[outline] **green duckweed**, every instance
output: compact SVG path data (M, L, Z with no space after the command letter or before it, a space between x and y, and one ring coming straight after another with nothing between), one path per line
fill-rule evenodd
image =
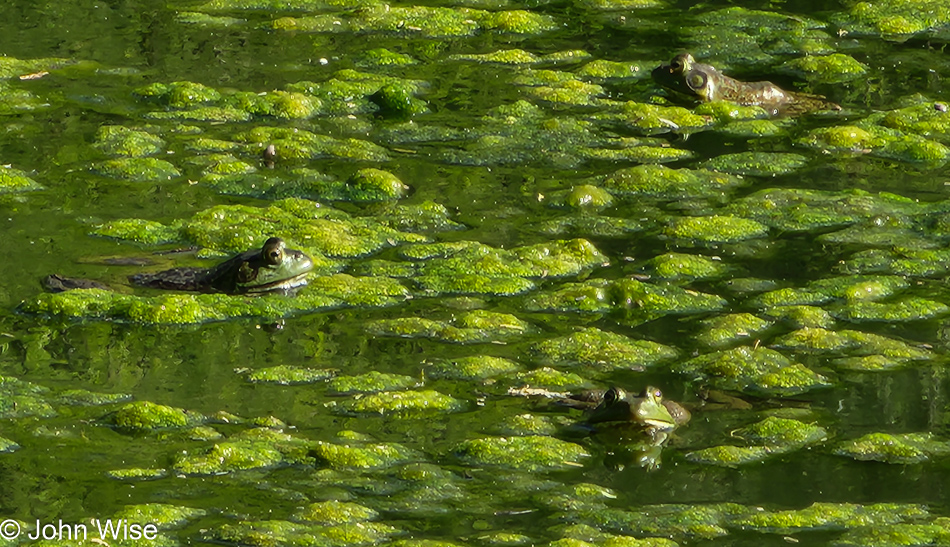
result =
M408 417L433 413L444 413L462 410L466 405L463 401L433 390L386 391L357 396L345 401L327 403L331 410L340 414L366 416L376 415L381 416L394 415Z
M941 440L929 433L909 433L899 434L877 433L870 433L856 439L841 442L834 450L835 454L865 461L877 461L895 464L914 464L930 460L933 457L950 455L950 442Z
M108 417L109 422L120 430L132 432L145 432L159 429L179 427L193 424L204 419L200 416L181 409L153 403L146 401L137 401L123 405Z
M255 383L268 383L282 385L290 385L316 383L324 381L333 376L336 371L325 369L315 369L291 366L289 365L279 365L272 367L262 368L249 373L247 377L248 381Z
M526 436L524 437L495 437L476 439L465 441L456 446L453 452L460 460L469 465L500 467L531 471L563 469L580 463L590 455L579 445L544 436Z
M529 350L541 363L562 366L566 365L603 370L642 370L646 367L674 358L678 353L675 349L650 341L632 339L628 337L594 328L586 328L566 336L542 341L535 344Z

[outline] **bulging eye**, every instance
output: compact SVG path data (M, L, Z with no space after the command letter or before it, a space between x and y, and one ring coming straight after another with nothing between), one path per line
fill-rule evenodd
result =
M707 82L707 78L705 74L697 70L693 70L688 72L685 78L685 82L690 89L696 90L701 89L705 87Z
M683 67L682 63L679 59L675 59L671 62L670 66L673 71L681 71Z
M266 241L262 249L262 257L267 264L274 265L279 265L283 260L285 244L280 238L272 237Z
M611 387L604 395L604 401L609 404L615 402L619 397L619 389L615 387Z

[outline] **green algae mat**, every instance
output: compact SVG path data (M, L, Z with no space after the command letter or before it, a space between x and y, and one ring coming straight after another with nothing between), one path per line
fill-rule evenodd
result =
M0 545L149 545L486 547L495 546L770 546L897 547L950 545L950 432L950 288L950 97L945 49L950 21L942 1L914 0L695 4L659 0L467 1L388 4L375 0L216 0L104 3L10 1L0 6L0 216L5 226L0 269ZM211 267L272 237L279 237L314 261L308 284L292 296L175 292L131 286L127 276L179 267ZM651 71L683 51L741 81L770 81L790 92L822 95L842 108L773 118L763 106L691 101L653 83ZM583 411L564 404L567 394L614 386L635 394L650 385L692 412L690 423L657 436L632 423L585 423ZM40 282L49 274L99 281L98 288L46 293Z

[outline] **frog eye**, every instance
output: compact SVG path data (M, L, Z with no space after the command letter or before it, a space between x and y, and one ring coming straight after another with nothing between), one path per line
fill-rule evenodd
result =
M706 86L707 80L705 73L697 70L691 70L686 75L685 80L688 87L693 90L703 89Z
M280 247L276 247L268 250L266 256L266 260L269 264L276 265L282 263L283 253L283 249Z
M613 403L622 397L621 393L619 388L615 387L611 387L604 395L604 402L609 404Z
M285 244L280 238L272 237L266 241L262 249L262 257L267 264L278 265L283 261L283 257Z
M674 58L671 62L670 64L671 72L678 72L682 70L683 66L682 62L678 58Z

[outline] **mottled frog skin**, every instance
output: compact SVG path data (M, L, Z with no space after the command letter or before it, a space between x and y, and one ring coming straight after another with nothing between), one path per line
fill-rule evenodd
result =
M253 249L240 254L212 268L180 267L153 273L140 273L129 277L130 282L136 285L159 289L237 294L278 292L289 293L306 284L306 278L313 266L312 259L301 251L286 248L284 240L271 236L260 249Z
M649 385L639 394L628 393L621 388L613 387L605 391L590 391L572 395L560 403L565 405L586 410L587 414L583 424L609 436L619 434L621 447L611 451L613 461L612 466L622 468L630 462L652 471L660 467L662 449L669 442L672 431L688 422L691 416L688 410L672 400L664 399L660 390ZM633 437L629 436L631 426L637 431ZM630 445L631 438L637 441Z
M782 115L797 115L820 110L840 110L840 106L827 100L823 96L787 91L768 81L756 82L742 82L723 74L710 65L697 63L690 53L683 53L674 57L668 65L662 65L652 71L652 77L658 84L672 91L703 102L720 101L727 101L746 106L760 106L773 116Z
M650 428L669 431L688 422L690 418L690 413L676 402L664 399L661 390L648 385L641 393L635 395L627 392L620 388L612 387L605 392L600 403L590 413L587 418L587 423L618 422L631 422Z
M638 394L629 393L619 387L612 387L605 391L601 390L588 391L578 394L574 394L559 403L564 405L589 411L584 422L591 424L611 422L626 423L644 427L650 431L670 431L687 423L691 416L689 411L676 402L668 399L664 399L661 390L652 386L648 386Z

